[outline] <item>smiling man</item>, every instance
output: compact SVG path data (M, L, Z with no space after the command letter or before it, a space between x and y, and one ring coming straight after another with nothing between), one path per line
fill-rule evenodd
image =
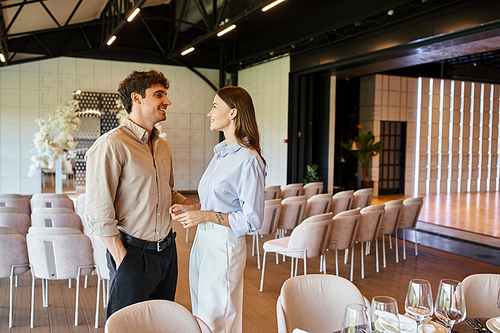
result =
M118 310L131 304L152 299L174 300L177 281L177 256L175 238L169 212L171 205L177 203L196 204L173 190L172 155L168 144L159 137L159 131L153 126L157 123L166 120L166 112L171 103L167 95L169 82L162 73L151 69L148 73L135 71L120 83L118 90L122 103L130 116L120 126L101 136L86 153L87 166L86 177L86 219L93 233L99 237L107 247L107 257L111 286L107 312L108 317Z

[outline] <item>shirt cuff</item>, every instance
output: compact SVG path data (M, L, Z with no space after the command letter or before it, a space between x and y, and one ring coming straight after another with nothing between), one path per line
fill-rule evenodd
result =
M115 236L119 234L119 230L115 220L108 220L104 221L99 221L89 222L90 229L91 229L93 234L100 237L110 237Z
M172 190L172 204L183 204L184 202L187 198L183 196L183 195L176 191Z

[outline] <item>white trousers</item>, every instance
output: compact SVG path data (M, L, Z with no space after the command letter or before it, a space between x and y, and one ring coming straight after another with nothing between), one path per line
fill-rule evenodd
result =
M237 238L230 228L217 225L206 221L198 226L190 257L189 276L192 310L194 315L200 318L209 326L213 333L242 333L243 288L243 274L246 262L246 242L245 237Z

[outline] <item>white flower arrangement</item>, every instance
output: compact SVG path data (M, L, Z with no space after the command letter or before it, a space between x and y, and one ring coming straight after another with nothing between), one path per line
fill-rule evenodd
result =
M124 120L129 118L129 114L127 112L120 99L118 98L115 102L117 107L118 113L117 111L116 118L117 118L120 125L122 124ZM162 132L162 127L160 123L158 123L154 126L159 130L160 134L160 137L165 140L166 140L167 134L164 132Z
M74 139L74 131L79 129L80 121L75 114L78 107L78 100L71 100L57 107L55 114L51 115L46 119L42 117L36 120L39 127L39 132L35 133L35 139L32 141L35 143L34 154L31 158L32 163L28 174L30 177L36 174L37 169L46 168L52 169L55 168L55 163L58 158L64 151L69 151L71 155L78 143Z

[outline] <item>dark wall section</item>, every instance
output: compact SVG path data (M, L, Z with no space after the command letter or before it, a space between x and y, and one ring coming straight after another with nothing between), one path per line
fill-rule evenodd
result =
M360 81L359 77L347 80L337 80L336 97L336 111L335 142L335 155L334 186L338 186L346 190L357 189L357 180L358 160L346 150L341 147L340 142L348 142L349 139L353 139L358 134L359 114L359 103ZM346 161L342 162L342 157Z

